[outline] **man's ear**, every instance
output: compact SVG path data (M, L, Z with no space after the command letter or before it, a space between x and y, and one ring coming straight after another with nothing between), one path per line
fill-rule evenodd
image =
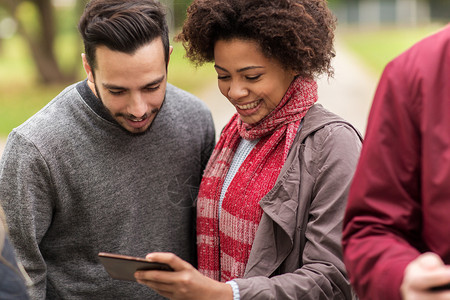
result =
M168 62L169 64L171 53L172 55L173 50L173 46L169 46L169 53Z
M84 69L87 75L87 78L89 82L94 83L94 74L92 69L87 60L85 52L81 54L82 58L82 61Z

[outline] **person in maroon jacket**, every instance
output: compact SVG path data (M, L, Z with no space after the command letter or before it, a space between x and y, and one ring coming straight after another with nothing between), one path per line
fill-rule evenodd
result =
M450 72L450 25L436 33L422 40L388 64L380 80L369 117L364 145L351 188L344 223L343 243L344 259L352 284L361 299L450 299L450 289L441 288L437 291L433 288L450 283Z

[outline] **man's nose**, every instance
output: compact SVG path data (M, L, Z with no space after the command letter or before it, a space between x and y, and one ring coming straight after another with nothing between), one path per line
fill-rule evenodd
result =
M141 94L142 93L135 93L137 94L132 94L128 105L128 113L138 118L140 118L146 114L148 110L148 108L147 104Z

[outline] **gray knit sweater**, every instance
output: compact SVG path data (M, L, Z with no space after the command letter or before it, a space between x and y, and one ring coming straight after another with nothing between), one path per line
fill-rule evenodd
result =
M18 256L35 285L29 290L33 299L162 299L148 288L139 284L111 279L97 259L98 252L110 252L143 257L151 251L170 251L195 264L196 257L194 231L194 205L203 169L214 146L214 127L210 113L204 104L193 96L168 84L164 105L147 132L137 135L128 132L111 119L84 81L67 88L44 108L10 133L0 165L0 198L7 215L11 238Z

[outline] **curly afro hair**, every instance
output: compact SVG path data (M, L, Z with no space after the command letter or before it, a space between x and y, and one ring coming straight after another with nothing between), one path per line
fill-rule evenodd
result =
M323 73L333 76L333 69L331 65L331 60L335 55L333 44L336 25L336 19L327 6L326 0L194 0L187 10L187 17L180 34L174 39L181 42L186 50L186 56L197 65L214 61L214 45L217 40L228 40L236 38L255 41L260 45L260 49L267 58L277 60L286 70L293 70L300 76L311 79Z

